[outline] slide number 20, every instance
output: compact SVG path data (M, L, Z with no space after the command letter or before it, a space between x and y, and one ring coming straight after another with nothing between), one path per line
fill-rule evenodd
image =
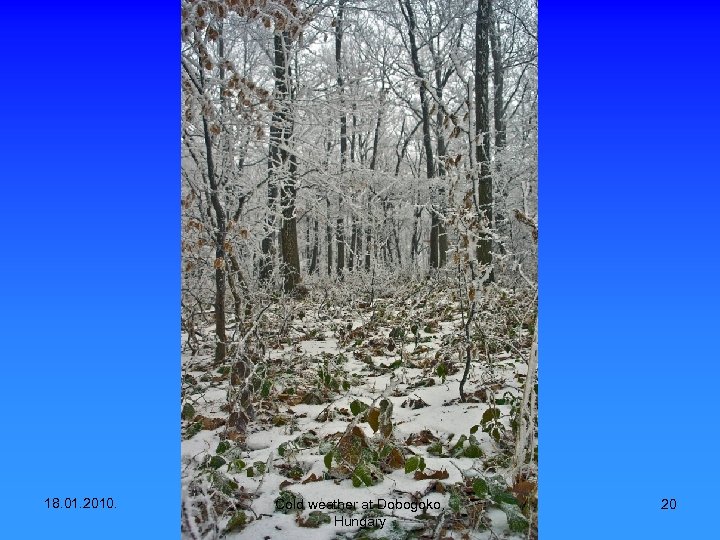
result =
M663 503L661 507L662 510L675 510L677 505L676 504L676 500L674 499L662 499L662 503Z

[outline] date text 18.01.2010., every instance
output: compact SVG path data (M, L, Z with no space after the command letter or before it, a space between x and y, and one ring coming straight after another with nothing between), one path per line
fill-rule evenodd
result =
M112 509L117 507L112 497L95 498L85 497L79 500L77 497L55 498L47 498L43 501L46 503L48 509Z

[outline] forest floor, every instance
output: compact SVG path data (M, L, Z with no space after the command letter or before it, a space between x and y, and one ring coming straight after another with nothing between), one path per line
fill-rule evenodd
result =
M256 405L256 416L244 441L224 440L230 363L214 367L211 354L183 354L183 410L182 473L184 514L183 538L322 539L419 538L448 539L536 538L537 478L512 476L513 424L527 369L532 336L521 336L521 348L485 354L471 364L463 403L458 388L465 367L464 326L466 313L454 293L420 286L394 297L372 298L373 302L333 298L319 288L304 300L288 300L265 311L266 369ZM211 344L212 326L205 330Z

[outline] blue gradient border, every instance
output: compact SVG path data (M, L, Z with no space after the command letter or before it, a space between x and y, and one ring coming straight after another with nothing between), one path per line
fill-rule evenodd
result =
M543 540L716 538L717 424L719 265L717 205L720 107L716 98L719 6L711 2L597 2L593 4L547 0L540 7L540 210L541 214L540 535ZM164 1L148 3L100 4L35 2L30 9L3 5L2 49L7 59L0 91L4 122L0 134L1 171L0 336L2 424L0 510L2 538L126 539L179 537L179 105L179 5ZM51 497L114 497L115 510L46 510L44 498ZM661 498L676 498L677 510L660 511Z
M179 256L179 3L172 1L111 3L39 1L25 7L11 3L3 5L2 47L6 61L0 88L2 95L0 226L4 243L0 252L0 354L2 358L1 437L0 537L10 539L80 539L179 538L180 505L179 400L180 391L179 332L180 261ZM83 497L113 497L116 509L47 510L45 497L76 497L81 507Z
M720 537L711 519L717 510L718 404L718 353L720 282L718 201L720 197L718 165L720 106L717 100L720 5L714 2L544 2L540 6L540 333L540 537L544 539L700 539ZM676 498L677 510L660 511L662 498Z

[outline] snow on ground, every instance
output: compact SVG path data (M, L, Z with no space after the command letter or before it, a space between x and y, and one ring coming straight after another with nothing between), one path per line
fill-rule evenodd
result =
M508 474L511 439L509 398L519 395L526 366L519 355L501 351L473 364L465 391L473 399L460 403L458 388L465 363L461 345L462 322L458 304L439 295L418 306L381 298L370 308L347 307L332 311L305 309L285 329L279 328L266 354L272 390L257 404L258 418L251 425L245 441L230 444L232 450L218 451L226 427L213 422L225 422L229 364L212 367L212 356L183 356L183 405L191 404L194 410L184 415L182 448L183 492L187 497L205 501L206 509L197 511L198 528L213 521L224 531L235 512L244 511L245 521L224 536L229 539L440 538L527 538L510 530L505 506L512 482ZM360 431L355 442L379 449L392 442L405 462L415 454L425 460L424 474L437 477L417 480L413 472L406 473L401 463L375 468L371 484L353 488L351 472L334 463L329 471L324 461L329 450L339 454L338 442L353 421ZM505 432L498 442L480 429L473 432L483 456L467 457L455 445L462 436L469 440L473 426L477 426L495 398ZM350 410L355 399L376 408L384 397L392 403L392 430L388 437L379 433L361 413L357 418ZM491 497L473 493L473 478L500 476L508 483ZM283 514L274 504L283 489L303 499L303 508ZM308 522L313 506L334 501L355 504L351 509L323 508L319 523ZM218 473L235 482L224 495L218 492ZM377 508L378 501L399 501L405 508ZM332 381L328 385L319 378L318 370L326 364ZM444 362L448 370L444 381L437 367ZM426 511L410 506L413 501L429 505ZM244 467L229 468L235 459L241 459ZM416 335L410 329L417 320ZM361 506L373 502L372 510Z

